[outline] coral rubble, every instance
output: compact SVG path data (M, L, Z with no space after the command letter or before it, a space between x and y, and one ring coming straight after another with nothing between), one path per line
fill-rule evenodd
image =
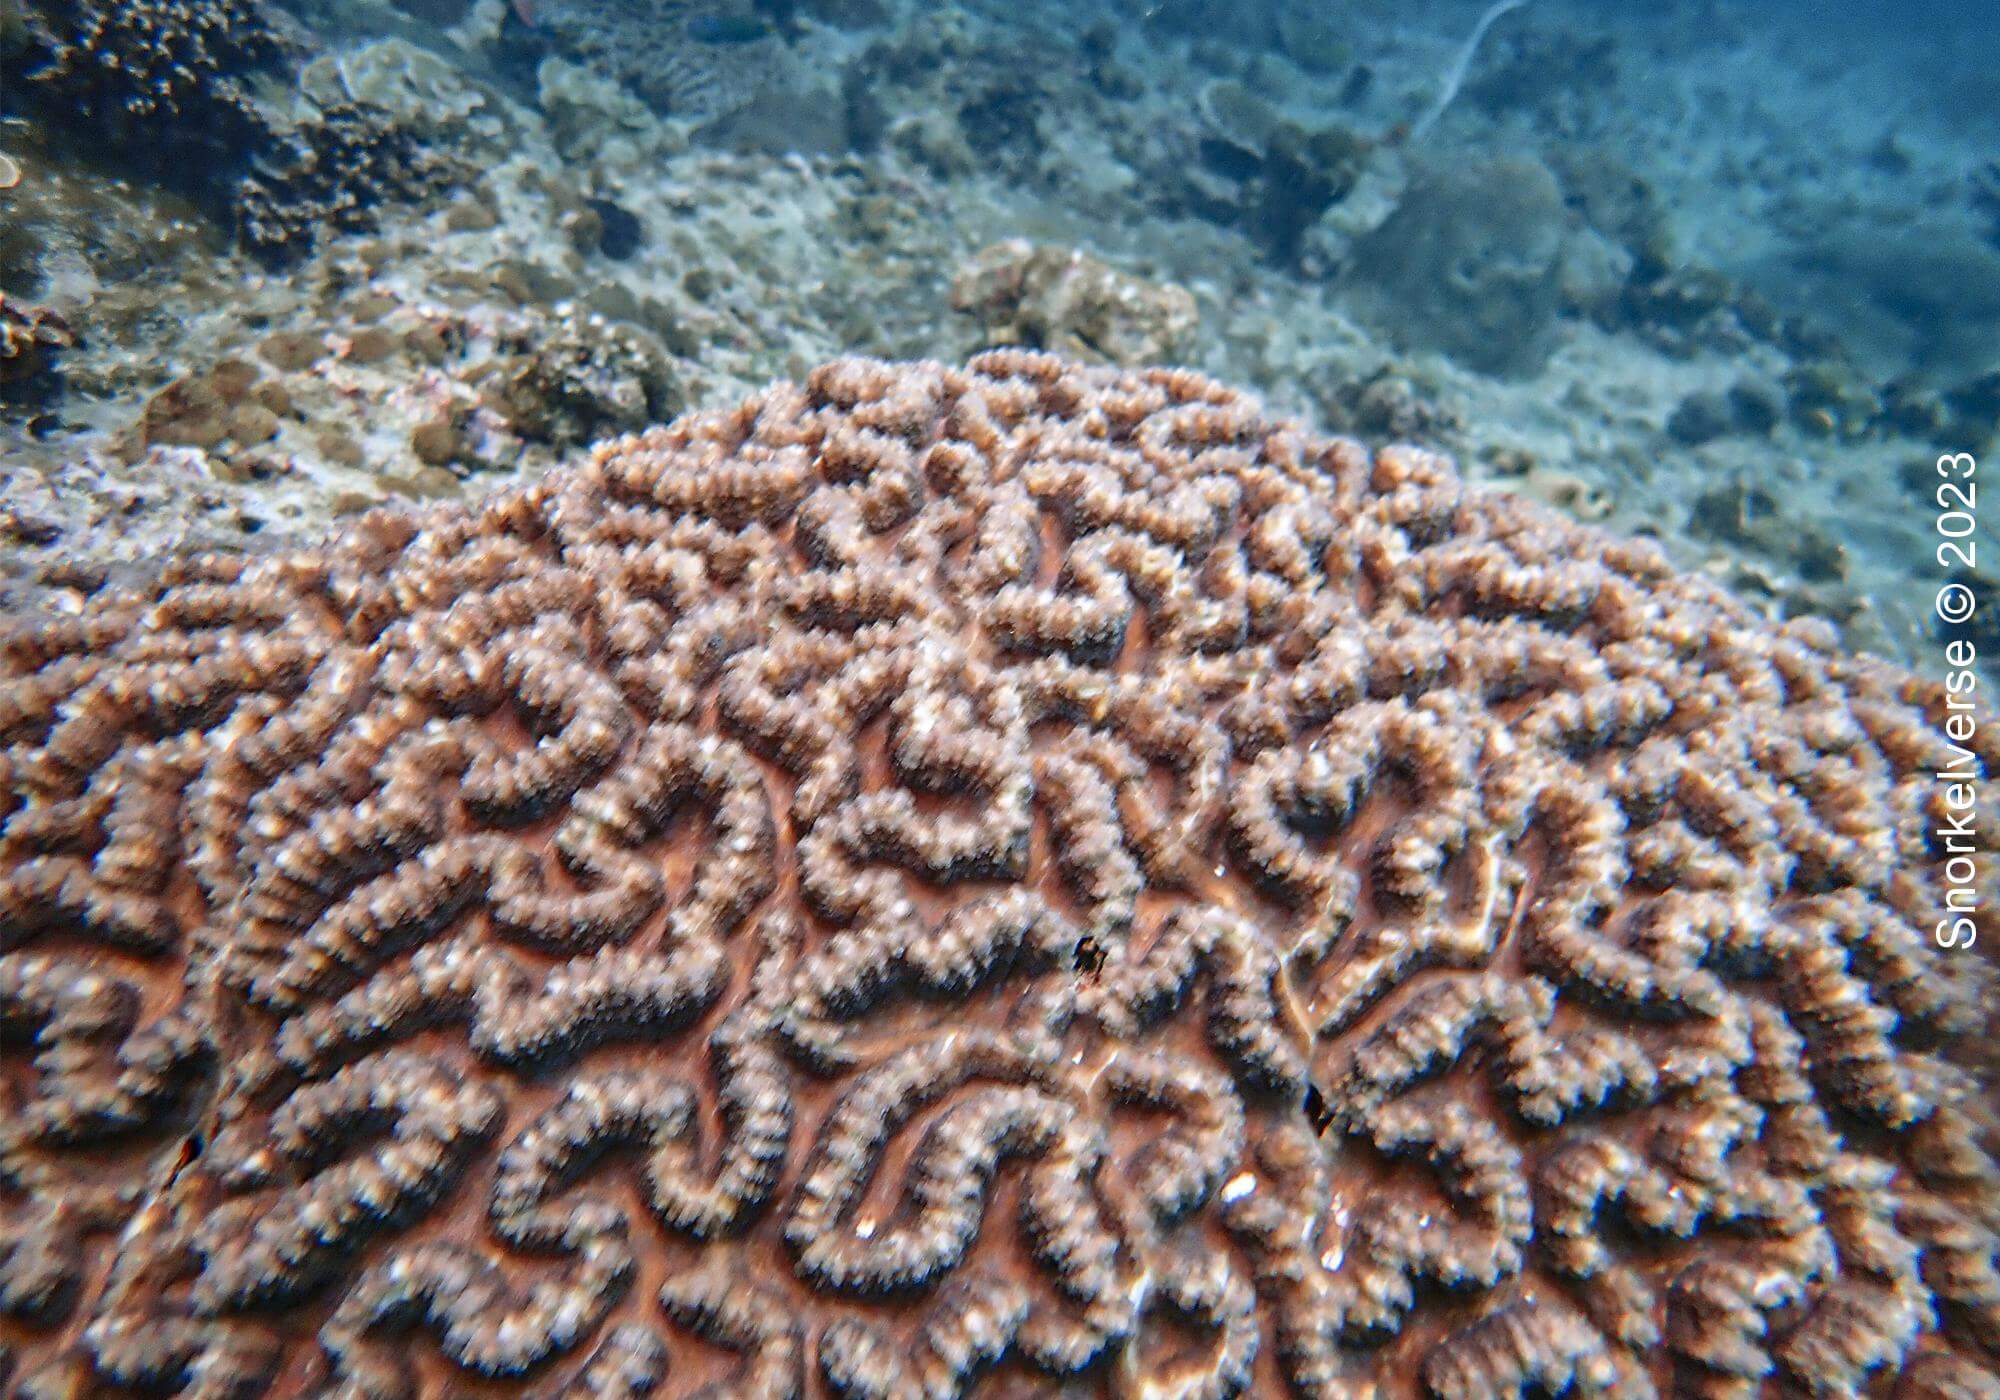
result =
M1766 624L1656 555L1461 484L1441 457L1316 438L1192 372L1097 370L1004 350L963 369L843 360L742 404L596 448L582 465L474 505L364 516L322 548L172 561L153 585L11 633L1 686L0 1005L24 1055L1 1060L0 1285L15 1389L35 1394L686 1395L718 1383L751 1395L934 1396L1072 1383L1154 1394L1749 1395L1768 1383L1814 1394L1986 1395L2000 1337L2000 1181L1993 1156L1992 967L1929 940L1941 911L1939 686L1832 649L1820 627Z
M49 372L58 352L75 344L75 333L64 318L49 308L12 299L0 291L0 387L17 385Z
M1094 361L1131 365L1155 363L1176 358L1188 345L1198 325L1198 308L1192 293L1175 283L1153 283L1121 271L1084 251L1011 239L979 251L955 272L950 291L953 308L975 317L995 344L1024 344Z

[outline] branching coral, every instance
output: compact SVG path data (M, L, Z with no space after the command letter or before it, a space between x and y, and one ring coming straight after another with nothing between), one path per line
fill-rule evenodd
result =
M328 233L363 231L375 227L376 206L386 201L412 201L445 182L452 171L449 163L426 149L410 129L396 124L381 110L359 104L342 104L325 109L290 133L239 183L234 199L235 218L242 245L267 262L282 263L301 255Z
M322 549L173 562L157 583L11 636L0 708L10 807L0 831L0 999L9 1029L0 1278L19 1388L42 1394L687 1395L939 1396L1048 1390L1188 1395L1989 1395L2000 1336L1990 964L1935 948L1940 688L1749 613L1656 555L1463 486L1436 456L1317 439L1191 372L1101 372L1003 351L964 369L841 361L744 404L598 448L582 466L471 508L367 516Z
M165 184L199 198L234 226L247 250L270 262L306 252L322 235L372 227L372 207L381 200L415 198L439 180L448 167L386 113L358 104L330 104L296 127L282 132L252 99L248 80L256 71L273 69L284 49L256 0L25 0L26 44L0 53L0 89L51 117L56 130L91 141L95 152L146 169Z
M232 153L255 139L263 129L242 80L277 57L280 43L253 0L24 0L26 47L16 56L0 56L0 81L16 75L23 83L15 95L59 108L97 136L114 141L128 157L159 157L178 152Z

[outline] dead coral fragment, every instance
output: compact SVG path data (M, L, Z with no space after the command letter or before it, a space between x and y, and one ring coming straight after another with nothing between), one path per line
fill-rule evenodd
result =
M9 298L0 291L0 386L20 383L45 372L51 367L58 351L75 345L76 337L66 320L51 309Z
M522 438L569 447L669 418L681 407L681 388L663 351L649 333L628 324L609 322L593 313L570 310L558 315L546 333L502 360L482 397Z
M983 249L955 273L950 292L953 308L977 316L995 344L1022 343L1100 362L1142 364L1173 358L1187 347L1199 322L1193 294L1176 284L1148 282L1123 272L1082 251L1012 239Z
M103 592L0 646L0 1015L31 1053L0 1058L0 1300L19 1391L115 1397L242 1394L901 1397L1106 1390L1178 1395L1986 1395L2000 1329L1990 962L1934 948L1939 687L1753 614L1661 561L1514 499L1470 494L1438 456L1317 439L1192 372L1108 372L1008 350L965 368L840 361L743 404L598 447L580 465L472 506L364 516L323 548L173 561L145 592Z

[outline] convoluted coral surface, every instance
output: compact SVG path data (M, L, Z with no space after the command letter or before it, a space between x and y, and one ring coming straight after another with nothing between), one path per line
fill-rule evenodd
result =
M1135 1394L1993 1396L2000 1336L1990 963L1931 942L1944 909L1941 689L1753 617L1654 555L1461 486L1441 458L1316 439L1194 374L1092 371L1004 352L956 369L843 361L743 405L597 449L585 465L470 509L366 517L324 549L172 564L151 593L106 598L10 638L0 717L11 806L0 839L0 1021L6 1029L0 1280L11 1393L408 1396ZM1976 813L1966 842L2000 846L1992 812Z

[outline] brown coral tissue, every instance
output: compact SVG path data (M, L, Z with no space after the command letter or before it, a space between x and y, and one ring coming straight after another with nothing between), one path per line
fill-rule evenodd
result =
M1992 943L1944 951L1942 689L1795 624L1774 627L1636 546L1464 487L1437 456L1317 438L1191 372L1085 370L1042 355L1001 351L963 368L840 361L742 404L600 447L582 465L475 506L364 517L322 548L173 562L155 582L9 634L0 702L8 806L0 833L0 1324L8 1395L141 1397L1136 1396L1995 1396L2000 1337ZM1957 840L1993 852L2000 824L1986 808Z

